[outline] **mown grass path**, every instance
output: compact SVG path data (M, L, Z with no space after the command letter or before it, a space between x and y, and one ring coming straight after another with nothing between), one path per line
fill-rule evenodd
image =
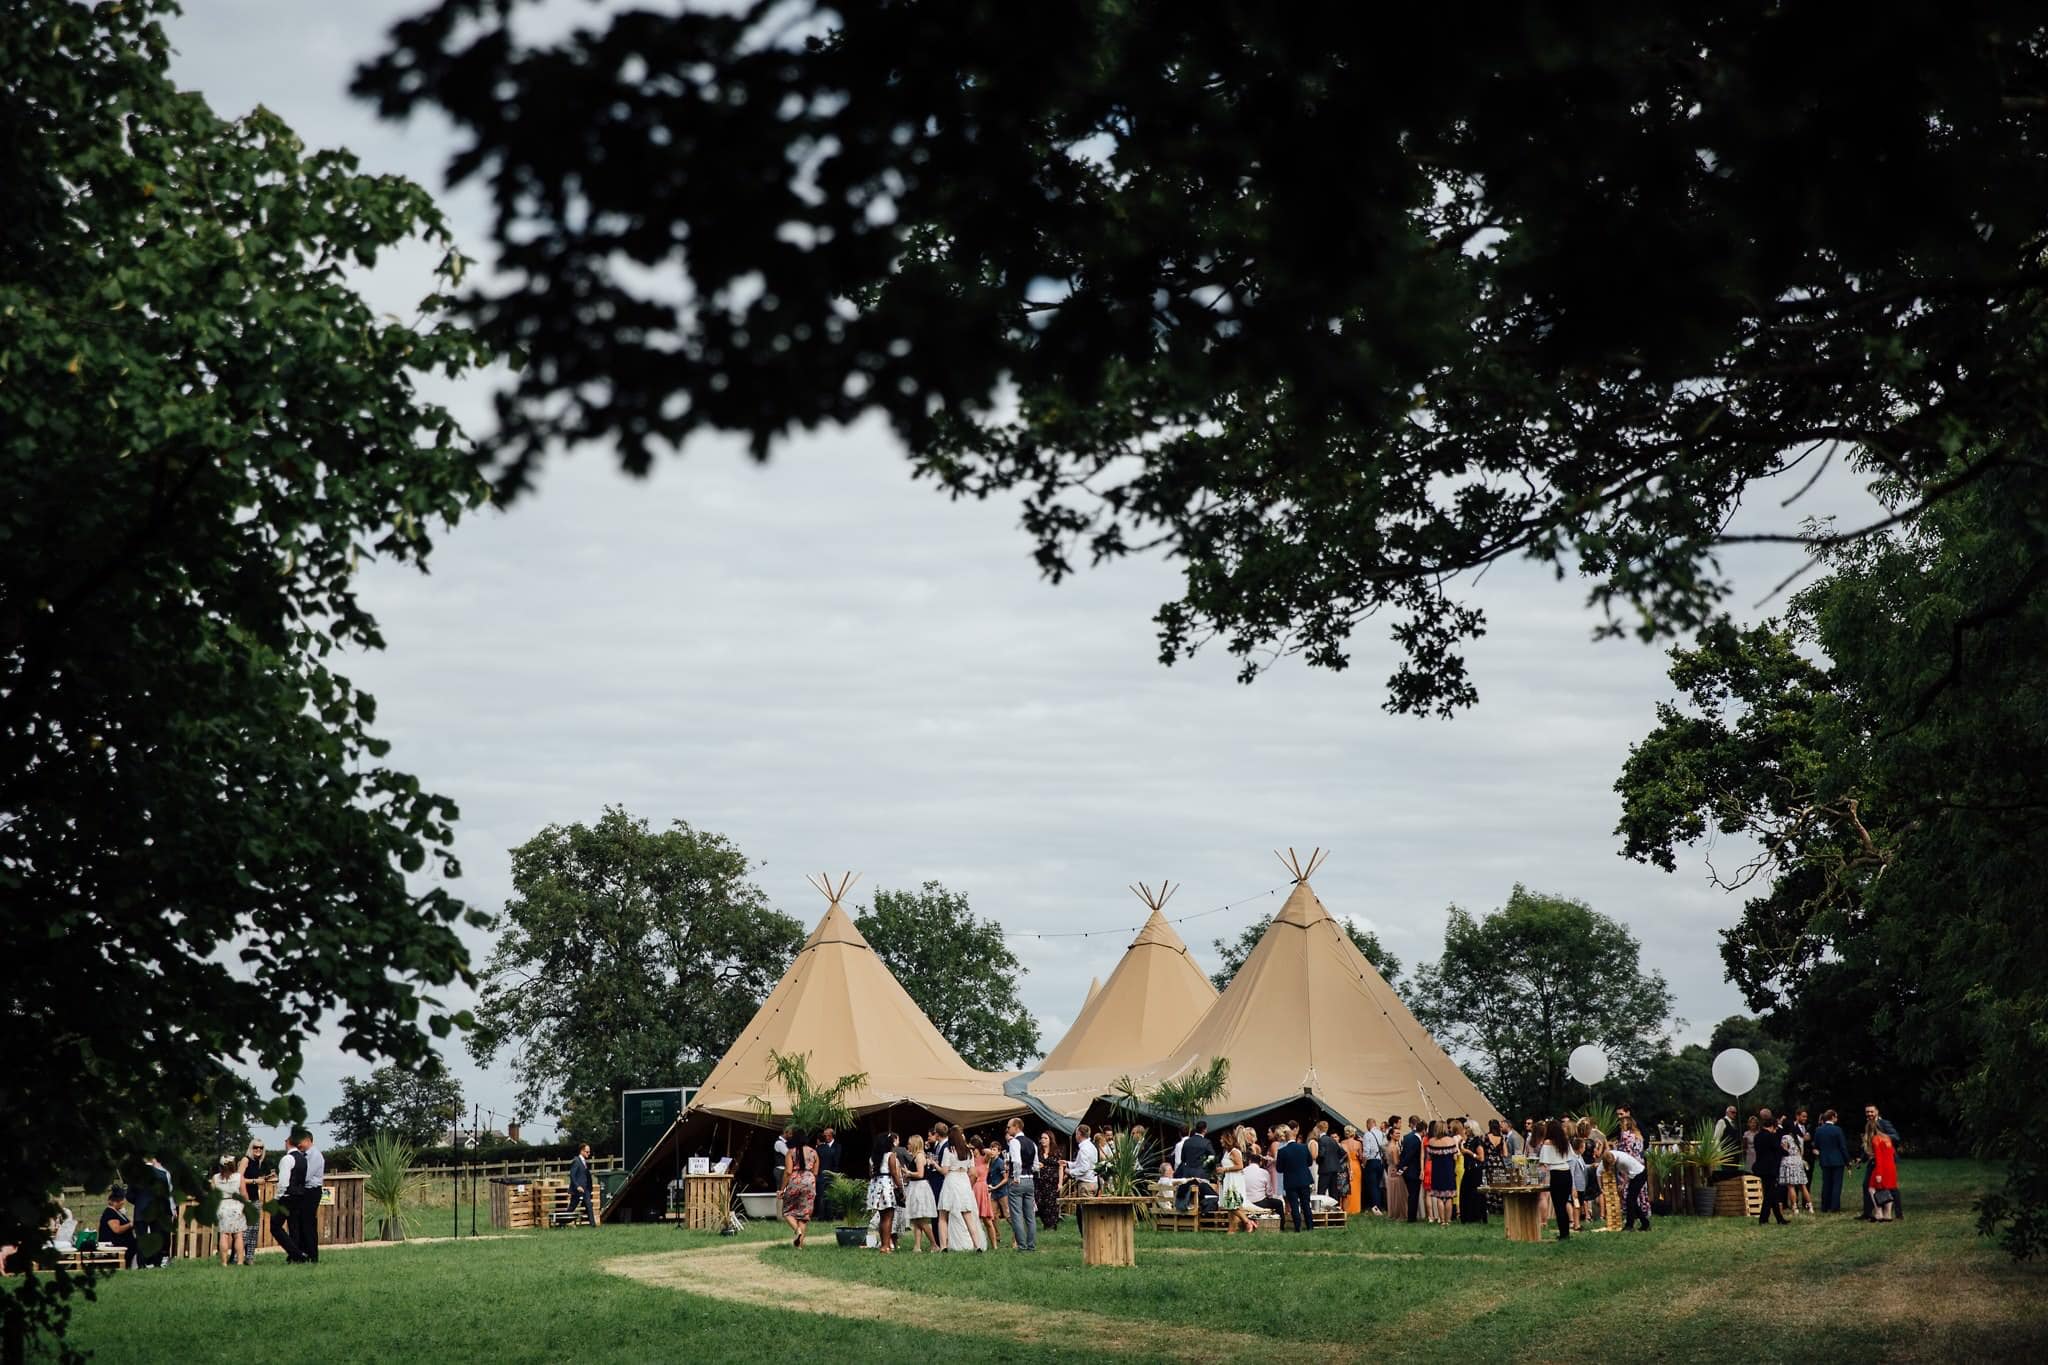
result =
M747 1242L715 1248L617 1258L603 1262L603 1270L648 1284L761 1308L885 1322L932 1321L935 1301L931 1297L906 1290L871 1289L849 1296L836 1280L791 1266L765 1264L766 1242ZM1114 1317L1098 1313L988 1300L977 1305L969 1320L975 1335L1001 1335L1019 1343L1124 1354L1157 1352L1161 1345L1162 1325L1155 1319ZM1264 1349L1289 1344L1229 1331L1202 1331L1177 1342L1174 1354L1183 1361L1214 1362L1246 1359Z

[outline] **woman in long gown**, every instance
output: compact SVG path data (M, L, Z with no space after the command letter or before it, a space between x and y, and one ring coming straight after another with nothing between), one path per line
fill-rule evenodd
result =
M999 1223L992 1195L989 1188L990 1162L997 1154L998 1148L992 1139L980 1138L972 1144L973 1168L972 1173L977 1215L982 1220L984 1248L995 1249L1000 1247Z
M1348 1162L1349 1188L1342 1200L1342 1206L1347 1215L1358 1215L1363 1209L1363 1183L1362 1144L1355 1127L1346 1125L1341 1143Z
M1490 1184L1505 1184L1509 1162L1505 1134L1500 1120L1489 1120L1488 1129L1484 1142L1484 1181ZM1485 1196L1486 1207L1493 1214L1503 1214L1503 1196L1497 1193L1490 1193Z
M1487 1203L1481 1191L1482 1177L1487 1154L1485 1144L1475 1122L1463 1126L1458 1210L1461 1224L1485 1224L1487 1220Z
M951 1251L964 1252L986 1250L986 1245L972 1176L973 1162L961 1142L948 1142L942 1150L939 1163L943 1175L941 1191L935 1204L947 1222L941 1248Z
M1386 1131L1386 1145L1387 1155L1385 1167L1386 1193L1386 1213L1390 1219L1407 1217L1408 1203L1406 1181L1399 1168L1398 1156L1402 1140L1402 1121L1397 1117L1390 1117Z
M1052 1133L1049 1129L1040 1134L1039 1175L1034 1185L1039 1227L1046 1230L1056 1229L1060 1218L1059 1196L1064 1164Z

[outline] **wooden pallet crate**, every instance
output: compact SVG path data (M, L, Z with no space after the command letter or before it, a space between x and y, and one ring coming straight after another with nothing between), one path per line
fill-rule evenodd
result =
M1754 1218L1763 1212L1763 1184L1756 1176L1745 1175L1722 1181L1715 1186L1714 1216L1743 1216Z

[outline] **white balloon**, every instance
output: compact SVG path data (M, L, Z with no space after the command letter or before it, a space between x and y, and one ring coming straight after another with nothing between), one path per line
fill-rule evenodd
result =
M1717 1055L1712 1064L1712 1075L1717 1086L1730 1095L1741 1096L1755 1088L1760 1074L1759 1066L1753 1055L1743 1049L1730 1048Z
M1568 1059L1568 1073L1575 1081L1587 1086L1598 1085L1608 1075L1608 1059L1603 1049L1596 1044L1588 1043L1574 1049Z

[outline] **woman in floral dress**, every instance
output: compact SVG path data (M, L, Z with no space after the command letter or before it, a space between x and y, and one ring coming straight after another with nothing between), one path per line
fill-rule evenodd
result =
M876 1248L885 1253L893 1253L895 1248L894 1225L897 1209L897 1193L900 1182L895 1172L897 1158L895 1152L898 1135L892 1132L880 1136L875 1144L874 1155L875 1173L869 1183L866 1205L876 1221Z
M1643 1135L1632 1116L1624 1115L1619 1122L1620 1129L1615 1145L1639 1161L1646 1160L1646 1143ZM1651 1192L1646 1180L1636 1199L1636 1211L1647 1228L1651 1210Z
M814 1209L816 1194L816 1178L819 1165L817 1152L801 1133L792 1135L788 1142L787 1176L780 1200L783 1219L793 1232L793 1247L803 1247L806 1230Z

